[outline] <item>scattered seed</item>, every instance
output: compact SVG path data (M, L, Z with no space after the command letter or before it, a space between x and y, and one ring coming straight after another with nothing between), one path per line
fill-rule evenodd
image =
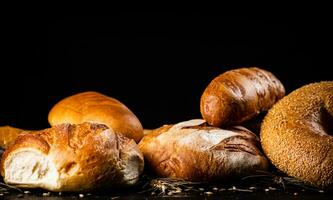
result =
M0 193L0 196L4 196L4 194L2 193Z
M217 191L221 191L219 192L224 191L227 189L223 188L221 188Z
M155 192L151 192L151 195L155 195L156 193Z
M32 193L29 191L24 191L25 195L26 194Z
M258 188L254 187L249 187L250 190L256 190Z
M300 190L303 192L305 192L305 189Z
M23 194L19 194L18 193L17 198L22 198L23 196Z
M119 197L120 196L116 196L111 198L113 200L114 199L118 199Z
M216 187L213 187L212 190L216 191L220 190Z
M209 191L205 192L205 195L213 195L213 192Z
M234 186L232 186L232 187L227 190L234 190L238 189Z
M265 192L269 192L271 190L267 188L266 187Z
M172 191L168 192L167 195L170 195L168 196L173 195L173 192Z
M59 192L58 195L61 196L62 194L62 192Z
M234 191L245 192L253 192L253 190L243 189L237 189Z
M82 198L84 197L84 194L79 194L79 197Z
M43 196L50 196L50 192L46 192L41 195Z
M277 189L273 187L269 187L269 190L277 190Z
M297 196L299 194L296 192L294 192L294 196Z
M182 189L181 188L177 188L177 189L171 192L176 193L181 193L182 191Z
M321 193L324 193L324 190L320 190L317 192Z
M198 188L198 190L202 191L206 190L203 188Z
M89 196L93 195L90 193L85 194L88 196Z
M183 191L187 192L193 190L189 188L188 188Z

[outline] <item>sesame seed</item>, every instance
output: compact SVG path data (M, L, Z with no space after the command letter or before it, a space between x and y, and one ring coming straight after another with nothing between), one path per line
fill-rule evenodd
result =
M79 197L82 198L84 197L84 194L79 194Z

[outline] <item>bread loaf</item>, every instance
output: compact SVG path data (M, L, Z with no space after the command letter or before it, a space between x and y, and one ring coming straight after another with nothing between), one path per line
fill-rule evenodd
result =
M140 141L139 146L146 160L146 164L158 175L162 177L167 177L195 181L217 181L221 182L247 174L252 173L257 170L266 170L268 166L268 162L259 149L259 140L257 136L248 130L239 126L224 130L216 127L206 126L204 120L199 119L182 122L174 125L167 125L155 130L148 134Z
M211 81L211 82L207 87L201 97L200 109L203 117L210 125L217 126L223 126L238 125L254 117L263 111L267 111L275 103L284 96L285 92L284 88L280 81L271 73L265 70L254 67L250 68L242 68L228 71L220 75Z
M116 187L129 186L135 184L143 170L143 157L137 145L134 141L114 132L106 126L101 124L85 123L76 125L64 124L55 126L51 128L19 135L13 144L9 146L2 157L0 169L5 182L16 186L30 188L41 188L53 191L87 191L102 187Z
M115 132L120 133L129 138L134 139L137 143L143 136L143 129L141 124L137 117L123 104L119 101L115 99L96 92L84 92L66 98L57 103L51 110L48 117L49 123L53 126L59 124L66 123L77 124L85 122L92 122L97 123L104 124L113 129Z

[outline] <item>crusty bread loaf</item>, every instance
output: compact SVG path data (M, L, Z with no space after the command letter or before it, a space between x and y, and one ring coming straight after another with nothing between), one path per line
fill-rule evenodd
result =
M4 149L16 139L20 133L25 132L25 130L9 126L4 126L0 127L0 148L4 148Z
M137 117L123 104L119 101L115 99L96 92L84 92L66 98L57 103L51 110L48 117L49 123L53 126L59 124L66 123L77 124L85 122L92 122L104 124L113 129L115 132L120 133L138 142L143 136L143 129L141 124Z
M333 81L325 81L304 86L294 91L282 99L270 109L268 113L265 117L261 127L261 141L263 149L265 153L275 166L287 174L305 182L315 186L324 188L333 187L333 138L332 134L333 130Z
M267 111L275 103L284 96L285 92L284 88L280 81L271 73L265 70L254 67L250 68L242 68L228 71L220 75L211 81L211 82L207 87L201 97L200 109L203 117L210 125L217 126L222 126L226 127L232 125L238 125L254 117L263 111Z
M143 170L143 156L137 145L134 141L114 132L106 126L101 124L93 124L88 122L76 125L64 124L58 125L51 128L26 134L21 134L15 141L5 152L1 161L1 173L6 183L29 188L42 188L53 191L86 191L102 187L113 187L129 186L135 184Z
M205 121L200 119L182 122L174 125L167 125L153 131L143 137L139 144L139 146L146 160L146 164L158 175L164 177L168 177L193 181L217 181L221 182L253 172L256 170L266 170L268 166L268 162L259 149L259 140L257 136L245 128L238 126L225 130L205 125Z

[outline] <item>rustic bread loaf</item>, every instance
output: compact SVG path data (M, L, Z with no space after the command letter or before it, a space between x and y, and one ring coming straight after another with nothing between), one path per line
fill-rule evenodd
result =
M58 125L51 128L19 135L13 144L8 147L3 156L1 162L1 173L6 183L28 188L42 188L53 191L87 191L102 187L116 187L129 186L135 184L143 170L143 156L137 145L134 141L114 132L106 126L101 124L93 124L88 122L76 125L64 124Z
M205 120L197 119L179 123L174 125L167 125L155 130L148 134L140 141L139 146L146 160L146 164L158 175L164 177L168 177L193 181L224 181L244 175L259 170L266 170L268 166L268 162L259 149L259 140L257 136L245 128L238 126L229 128L225 130L218 128L205 125Z

